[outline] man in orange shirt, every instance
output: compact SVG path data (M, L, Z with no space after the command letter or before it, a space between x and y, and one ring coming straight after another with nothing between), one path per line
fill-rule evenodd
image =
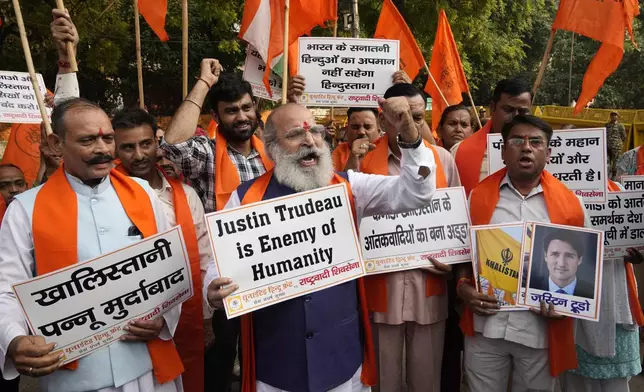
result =
M375 147L374 143L380 136L377 117L378 115L377 109L373 108L358 107L356 108L349 108L347 112L348 123L347 136L347 142L340 143L332 153L332 158L335 170L342 172L350 169L357 170L361 159L370 151Z

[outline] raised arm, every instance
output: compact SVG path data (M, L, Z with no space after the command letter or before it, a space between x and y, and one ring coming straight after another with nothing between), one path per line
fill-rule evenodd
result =
M76 73L72 72L69 57L66 48L66 42L72 42L75 54L77 51L79 36L77 30L68 12L55 9L53 9L52 14L54 19L50 25L51 34L56 46L58 54L58 74L56 80L55 94L53 100L54 105L71 98L75 98L80 96L79 87Z

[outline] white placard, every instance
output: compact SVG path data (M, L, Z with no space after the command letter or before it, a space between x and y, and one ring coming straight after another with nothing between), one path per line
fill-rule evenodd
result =
M303 295L331 287L364 276L364 267L361 257L359 242L345 184L340 184L220 211L205 215L219 276L231 278L240 288L225 299L224 304L228 319Z
M367 274L374 274L405 270L432 265L428 257L433 257L442 263L451 264L471 261L469 233L470 221L464 187L437 189L429 206L406 213L368 217L363 218L360 225L362 251Z
M392 74L399 70L399 41L391 40L339 38L301 37L299 41L299 74L305 77L306 81L305 92L300 102L307 105L322 106L377 107L378 97L382 97L386 91L392 84Z
M271 71L269 79L269 83L271 87L272 97L267 90L263 80L265 72L266 64L257 50L250 45L248 45L246 58L243 75L243 79L250 83L255 97L276 101L281 100L282 88L282 80L280 76Z
M604 258L610 259L622 258L627 255L626 248L635 248L644 252L644 191L626 191L624 192L612 192L608 194L608 202L600 204L587 204L586 208L590 217L593 228L604 232Z
M601 203L607 201L607 179L606 175L607 161L605 142L605 128L591 129L559 130L554 132L550 142L551 154L550 162L546 165L546 169L562 182L577 195L582 197L586 203ZM505 167L501 154L502 138L501 134L488 134L487 142L488 164L489 173L491 174Z
M145 239L137 243L89 261L81 263L14 285L13 289L22 307L31 331L36 335L44 336L48 343L57 342L57 350L65 355L65 364L118 341L119 337L128 333L122 329L130 321L136 319L148 320L157 318L174 307L189 299L193 294L190 266L182 234L178 226L166 232Z
M29 73L19 72L0 71L0 123L40 123L42 119ZM44 81L41 74L36 74L38 79L39 88L44 98L46 91ZM51 109L46 108L48 115L51 115Z
M518 306L530 308L540 308L542 302L553 305L556 312L575 318L598 321L600 312L603 259L603 233L597 230L567 226L533 222L526 222L526 231L531 231L531 241L524 241L524 253L529 253L527 264L521 271L526 270L525 296L522 295Z
M631 176L622 176L621 183L626 191L644 191L644 175L633 175Z

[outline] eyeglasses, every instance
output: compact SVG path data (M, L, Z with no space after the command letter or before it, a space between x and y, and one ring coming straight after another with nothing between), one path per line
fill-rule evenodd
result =
M314 125L309 127L299 127L293 128L288 131L284 137L286 139L290 142L296 143L300 143L306 139L307 130L315 140L321 140L326 134L326 127L322 125Z
M545 145L545 140L540 137L531 137L526 136L522 137L513 137L508 139L508 144L512 147L518 148L524 146L526 141L530 142L529 143L530 147L537 149L542 149Z

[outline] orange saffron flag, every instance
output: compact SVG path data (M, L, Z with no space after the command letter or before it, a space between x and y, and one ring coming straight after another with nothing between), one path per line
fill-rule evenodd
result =
M165 23L167 11L167 0L138 0L139 13L142 15L150 27L152 29L162 42L168 41L169 37L165 30Z
M18 167L23 171L26 180L29 187L33 184L37 177L40 166L40 145L41 135L40 124L13 124L11 128L9 139L4 154L0 163L5 164L12 164Z
M585 74L580 95L573 114L579 114L587 103L595 97L606 79L617 69L623 57L624 51L624 31L627 29L633 41L632 25L635 16L639 15L639 6L637 0L604 1L596 0L561 0L559 7L552 29L556 30L560 29L575 32L603 43L590 63Z
M467 93L469 90L467 81L454 37L448 20L445 11L441 10L439 16L438 26L433 48L433 52L430 67L430 71L449 105L455 105L462 102L462 93ZM447 107L440 93L431 79L429 77L424 90L432 96L432 129L436 130L438 126L442 113Z
M402 68L413 81L418 74L420 69L425 66L425 61L421 51L410 29L396 7L391 0L384 0L382 8L374 36L374 38L396 40L400 40L400 59Z

